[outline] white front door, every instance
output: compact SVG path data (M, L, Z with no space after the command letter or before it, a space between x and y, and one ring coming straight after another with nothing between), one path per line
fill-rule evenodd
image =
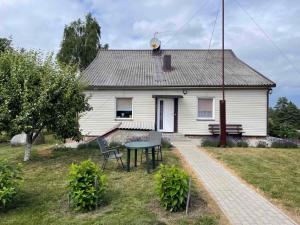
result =
M163 99L163 98L157 100L157 130L163 132L174 132L174 99Z

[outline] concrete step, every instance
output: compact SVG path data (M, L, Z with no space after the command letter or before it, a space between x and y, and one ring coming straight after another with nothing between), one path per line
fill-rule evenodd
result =
M189 140L184 136L186 135L179 133L162 133L162 137L167 140L171 142L174 141L185 141Z

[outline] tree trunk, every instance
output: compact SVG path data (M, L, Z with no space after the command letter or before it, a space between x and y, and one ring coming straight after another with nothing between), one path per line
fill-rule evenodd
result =
M26 141L25 150L24 157L24 161L28 161L30 158L32 146L32 135L30 134L26 134Z

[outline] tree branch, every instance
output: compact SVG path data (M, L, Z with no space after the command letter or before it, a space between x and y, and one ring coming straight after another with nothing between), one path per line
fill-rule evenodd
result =
M41 126L41 128L36 132L34 134L32 138L32 144L38 136L41 131L44 127L45 126Z

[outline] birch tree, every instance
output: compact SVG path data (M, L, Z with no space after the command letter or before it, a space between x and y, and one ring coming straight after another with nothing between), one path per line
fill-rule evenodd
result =
M33 142L44 128L53 133L60 138L71 138L78 141L81 137L79 126L79 120L80 114L91 109L88 103L88 100L83 93L83 87L78 78L77 68L73 66L63 66L54 61L52 55L43 59L39 52L5 51L0 56L0 131L5 131L14 134L22 132L26 132L26 141L24 157L24 161L29 161Z

